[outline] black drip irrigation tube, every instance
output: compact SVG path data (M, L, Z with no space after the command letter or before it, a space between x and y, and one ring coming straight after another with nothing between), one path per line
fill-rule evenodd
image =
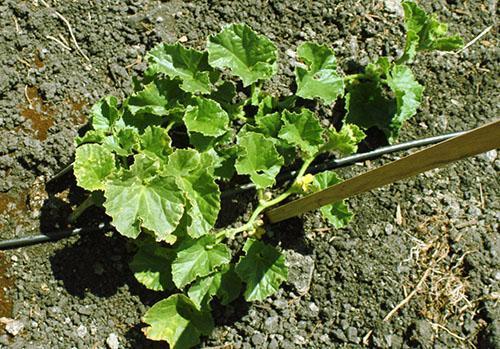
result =
M312 167L308 172L313 174L324 171L348 166L358 162L377 158L381 156L414 148L438 143L465 133L465 131L461 131L443 135L426 138L383 147L367 152L329 161ZM0 250L12 249L46 242L55 241L75 235L94 232L112 228L111 224L101 223L95 227L83 228L77 228L58 231L53 233L28 236L12 239L0 241ZM227 198L255 188L254 183L248 183L233 189L226 190L221 193L221 198ZM70 164L50 179L47 183L55 181L63 176L73 169L73 164ZM281 183L294 178L296 170L277 177L277 182Z

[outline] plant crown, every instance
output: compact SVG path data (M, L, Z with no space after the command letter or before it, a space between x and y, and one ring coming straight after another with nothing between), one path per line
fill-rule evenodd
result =
M286 257L275 247L260 240L265 231L261 217L263 211L293 195L301 195L323 189L341 181L334 172L328 171L314 175L306 174L307 167L321 154L347 155L356 152L358 144L365 136L363 129L378 127L392 143L403 123L415 114L422 98L423 86L418 83L407 64L413 61L418 50L453 50L463 45L460 37L446 35L446 26L411 2L404 1L406 44L403 55L394 61L385 56L368 65L363 72L346 76L340 73L333 50L326 46L311 42L302 43L297 49L296 92L292 96L276 97L264 91L263 83L278 72L278 51L274 43L245 24L229 24L219 33L208 37L206 50L200 51L177 44L159 44L147 54L148 67L143 78L135 82L135 92L123 101L111 96L103 98L91 108L91 129L76 140L77 145L74 170L79 186L93 193L88 200L95 202L101 201L118 233L135 240L137 251L130 265L137 280L151 290L166 291L171 295L152 306L143 317L146 337L155 340L166 340L172 348L188 348L198 344L200 335L207 335L212 331L211 302L215 298L224 305L236 299L242 291L246 301L260 301L273 294L287 278ZM221 206L219 184L236 175L246 175L255 184L259 198L258 205L248 221L238 228L214 229ZM346 114L341 128L325 127L311 108L320 103L329 106L344 97ZM343 201L320 208L320 213L335 227L342 227L354 217ZM288 189L273 198L270 192L282 167L300 163L295 180ZM242 232L247 239L241 251L231 251L226 242Z

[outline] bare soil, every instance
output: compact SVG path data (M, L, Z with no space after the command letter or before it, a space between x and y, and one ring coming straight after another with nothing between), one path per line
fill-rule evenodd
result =
M200 347L235 348L322 348L346 347L405 348L500 348L500 321L498 299L500 293L499 182L500 162L496 150L360 196L349 201L357 216L348 228L335 230L314 213L274 226L272 240L287 250L293 276L281 291L266 302L251 304L237 302L228 308L216 307L216 330ZM0 238L4 239L64 229L69 211L83 198L71 175L49 186L47 180L73 160L73 139L86 123L88 110L95 101L109 93L121 97L130 92L132 78L144 71L144 53L156 43L181 41L193 47L203 47L207 36L229 22L245 22L277 43L281 53L282 68L271 87L286 94L292 80L289 52L306 39L333 46L342 69L350 74L382 55L398 56L403 45L402 13L397 0L371 1L266 1L262 0L220 1L81 1L25 1L3 0L0 6ZM17 319L24 326L16 336L0 331L0 348L110 348L115 335L121 348L166 347L146 340L140 330L140 316L163 295L147 291L135 281L127 265L131 257L125 239L110 231L69 238L59 242L0 252L0 317ZM500 100L497 88L499 68L496 28L460 54L429 54L420 57L413 68L419 81L426 86L425 101L417 116L402 130L400 141L477 127L497 117ZM498 9L495 1L425 1L418 2L450 24L450 32L461 34L467 43L490 25L494 25ZM398 154L338 171L346 178L397 158ZM104 219L101 210L87 212L79 222L83 227ZM232 199L246 212L254 204L250 196ZM332 110L325 110L324 119L332 118ZM74 39L61 16L69 22ZM408 302L397 308L410 295Z

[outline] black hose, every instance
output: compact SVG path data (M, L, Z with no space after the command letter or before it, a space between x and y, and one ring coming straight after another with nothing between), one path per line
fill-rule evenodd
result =
M48 234L47 235L43 234L30 236L26 236L18 238L0 241L0 250L4 250L16 248L31 245L42 243L44 242L55 241L75 235L86 233L90 233L102 230L106 228L112 228L109 224L101 223L95 227L87 228L78 228L63 230Z
M410 141L394 145L382 147L368 152L353 155L339 159L332 160L328 162L314 166L307 172L312 173L316 173L341 167L345 167L354 163L376 158L384 155L417 147L438 143L465 133L465 131L461 131L443 135L425 138L423 139ZM10 249L51 241L56 241L74 235L103 230L105 227L110 228L112 226L102 223L95 227L83 229L84 228L77 228L70 230L65 230L45 235L45 234L30 236L7 240L0 241L0 250ZM236 188L223 191L220 197L225 198L256 188L254 183L247 183ZM48 181L52 182L69 172L73 168L71 163ZM281 183L294 178L296 171L291 172L277 177L277 182Z

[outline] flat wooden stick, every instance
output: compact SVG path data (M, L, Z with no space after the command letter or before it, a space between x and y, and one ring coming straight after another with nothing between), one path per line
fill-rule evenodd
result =
M417 152L373 170L367 172L325 189L266 212L267 217L271 223L276 223L331 203L337 202L360 193L365 192L432 169L443 166L452 162L500 147L500 120L498 120L438 144Z

